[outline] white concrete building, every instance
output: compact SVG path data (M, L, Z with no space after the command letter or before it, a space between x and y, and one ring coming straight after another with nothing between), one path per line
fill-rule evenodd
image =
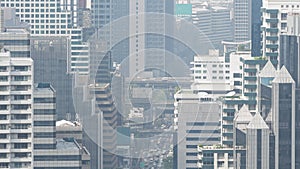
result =
M273 60L277 61L279 56L279 35L288 32L288 15L292 15L299 14L300 12L300 7L299 0L279 1L281 0L263 0L262 15L262 21L263 21L262 25L263 35L262 33L263 39L262 38L263 47L262 45L263 52L263 56L267 56L269 60Z
M175 159L177 162L177 167L181 169L190 168L197 168L198 159L197 158L198 151L197 149L198 145L212 145L219 144L221 135L220 132L221 108L221 102L217 101L217 98L212 95L206 94L203 92L196 93L192 90L180 90L174 95L175 99L174 122L177 135L177 140L176 144L177 148L177 159Z
M1 98L0 107L0 155L1 153L0 164L0 168L19 168L28 169L33 167L33 160L32 156L33 152L33 131L32 127L33 123L33 108L32 110L33 102L32 98L33 92L33 62L31 58L13 58L10 56L10 52L3 48L2 47L0 54L0 100Z
M193 73L192 75L194 80L194 86L196 89L198 85L201 90L213 90L218 91L216 90L228 91L233 89L230 85L230 63L226 63L225 61L225 57L221 57L219 56L219 52L217 51L210 50L210 54L207 56L195 56L193 62L191 62L192 67L191 69Z

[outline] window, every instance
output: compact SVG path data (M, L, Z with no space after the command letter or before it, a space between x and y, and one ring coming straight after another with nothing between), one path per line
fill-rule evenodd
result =
M34 126L55 126L55 121L34 121Z
M17 149L27 149L28 147L28 143L14 143L14 148Z

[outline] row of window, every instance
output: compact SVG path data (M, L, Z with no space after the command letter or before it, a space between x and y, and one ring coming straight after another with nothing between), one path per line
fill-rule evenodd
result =
M200 64L195 64L195 67L205 67L203 68L207 67L207 64L202 64L204 65ZM219 66L215 64L213 64L212 67L214 68L218 67L223 68L225 66L223 64L220 64ZM231 65L225 65L226 69L227 68L231 67L229 66Z

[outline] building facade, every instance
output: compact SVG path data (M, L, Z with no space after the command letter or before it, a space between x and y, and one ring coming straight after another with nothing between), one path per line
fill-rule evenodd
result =
M10 52L3 48L1 48L0 59L1 57L0 68L1 68L0 75L1 79L0 86L1 90L0 93L1 103L0 107L1 115L1 137L0 144L1 148L0 151L1 155L0 164L1 168L33 168L33 126L32 128L33 120L33 63L32 59L25 56L21 58L11 57Z
M220 123L221 103L216 100L211 96L202 96L201 93L195 93L191 90L186 91L182 90L175 94L175 100L174 121L177 138L176 137L177 143L176 142L177 150L177 159L176 159L178 168L197 168L198 162L197 156L198 154L197 149L198 145L215 145L220 143L220 130L219 132Z

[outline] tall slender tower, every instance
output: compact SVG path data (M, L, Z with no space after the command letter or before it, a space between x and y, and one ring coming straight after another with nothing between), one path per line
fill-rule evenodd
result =
M269 128L261 116L260 113L256 113L256 114L250 122L247 127L247 169L269 169Z
M33 168L32 162L33 160L32 156L33 146L32 142L33 134L32 123L33 125L33 114L32 107L33 103L32 99L33 91L32 93L33 83L33 62L31 58L12 58L9 51L1 47L0 58L0 108L0 155L1 153L0 164L0 168Z
M280 71L279 70L273 81L272 88L272 108L273 112L272 116L273 120L273 129L275 137L275 169L295 169L295 146L296 142L295 137L296 132L295 131L296 127L295 126L295 83L293 79L287 69L283 66Z

